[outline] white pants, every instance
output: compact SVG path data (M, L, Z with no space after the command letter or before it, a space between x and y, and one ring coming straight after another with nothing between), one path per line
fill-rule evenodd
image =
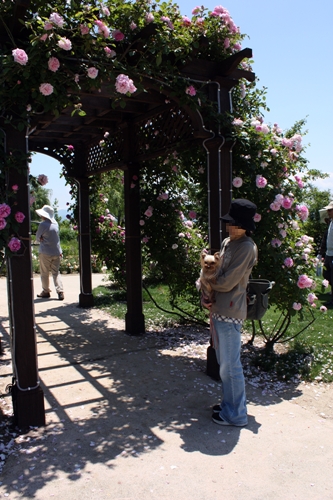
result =
M50 272L51 272L56 290L57 293L63 292L63 287L59 272L60 264L60 256L51 256L41 253L39 255L40 270L42 286L43 291L47 293L51 293L51 289L49 287L49 276Z

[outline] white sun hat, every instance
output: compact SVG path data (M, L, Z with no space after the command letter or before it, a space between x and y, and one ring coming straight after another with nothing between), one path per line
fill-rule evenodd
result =
M44 205L41 209L37 209L36 212L40 217L43 217L48 219L52 222L56 222L56 220L54 218L54 209L48 205Z

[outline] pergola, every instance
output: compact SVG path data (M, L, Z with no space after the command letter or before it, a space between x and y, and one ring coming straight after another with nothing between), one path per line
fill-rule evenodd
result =
M125 97L126 107L112 107L112 97L103 86L99 91L81 92L80 97L86 116L72 115L72 109L64 109L59 116L44 114L34 116L27 131L21 132L0 120L0 126L4 133L4 149L8 152L12 149L43 153L60 161L77 184L78 188L80 275L79 306L88 307L93 305L91 270L91 258L89 198L89 179L96 174L114 169L124 170L126 274L127 278L127 311L125 319L126 331L131 334L143 334L145 326L142 304L142 286L139 190L130 190L132 175L139 175L142 162L163 155L186 144L201 142L207 153L207 180L209 200L209 241L212 252L219 250L222 237L221 214L228 211L231 198L231 162L233 142L227 139L224 131L206 121L199 110L180 103L174 96L171 88L161 86L147 76L145 82L145 92L138 92L129 97ZM8 271L9 311L15 384L13 388L14 420L19 427L45 425L44 398L38 377L33 295L30 221L27 216L21 226L20 235L23 246L17 255L8 259ZM252 49L244 49L220 63L193 59L180 68L180 73L184 78L202 83L209 99L215 105L219 114L232 111L231 89L237 85L241 77L253 82L255 74L238 68L241 61L252 56ZM20 184L27 187L18 191L18 209L29 214L28 164L24 161L21 170L9 171L8 185ZM110 132L107 148L101 146L100 141L105 131ZM68 153L67 144L74 145L74 152ZM15 25L11 31L15 34Z

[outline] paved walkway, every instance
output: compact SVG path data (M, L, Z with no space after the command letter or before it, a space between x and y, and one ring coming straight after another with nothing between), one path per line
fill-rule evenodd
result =
M70 499L157 500L238 500L307 499L333 500L333 420L309 402L317 400L321 390L318 386L293 388L281 394L271 393L263 387L247 386L249 424L247 428L220 427L211 422L211 406L219 401L220 386L204 374L206 344L196 347L191 336L174 331L167 335L148 334L140 337L132 337L124 333L124 324L95 309L85 310L78 308L79 280L76 275L63 276L65 290L65 301L35 299L39 368L45 399L47 424L45 428L31 429L28 434L14 436L0 480L0 498ZM0 391L11 381L5 279L0 279L0 312L5 353L0 359ZM103 281L102 275L93 275L94 287ZM40 290L39 277L35 277L35 295ZM308 403L304 404L304 391L307 391Z

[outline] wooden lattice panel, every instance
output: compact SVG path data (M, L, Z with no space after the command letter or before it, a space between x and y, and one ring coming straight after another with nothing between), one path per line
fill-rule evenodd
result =
M88 156L86 166L86 171L90 174L99 172L107 170L111 165L113 166L124 161L123 155L124 145L124 138L121 130L117 134L102 142L98 144L91 147Z
M149 151L150 155L155 152L170 148L174 145L178 144L193 137L194 130L190 119L186 113L180 108L173 106L165 109L145 122L137 122L135 130L137 144L136 153L138 158L144 158Z

